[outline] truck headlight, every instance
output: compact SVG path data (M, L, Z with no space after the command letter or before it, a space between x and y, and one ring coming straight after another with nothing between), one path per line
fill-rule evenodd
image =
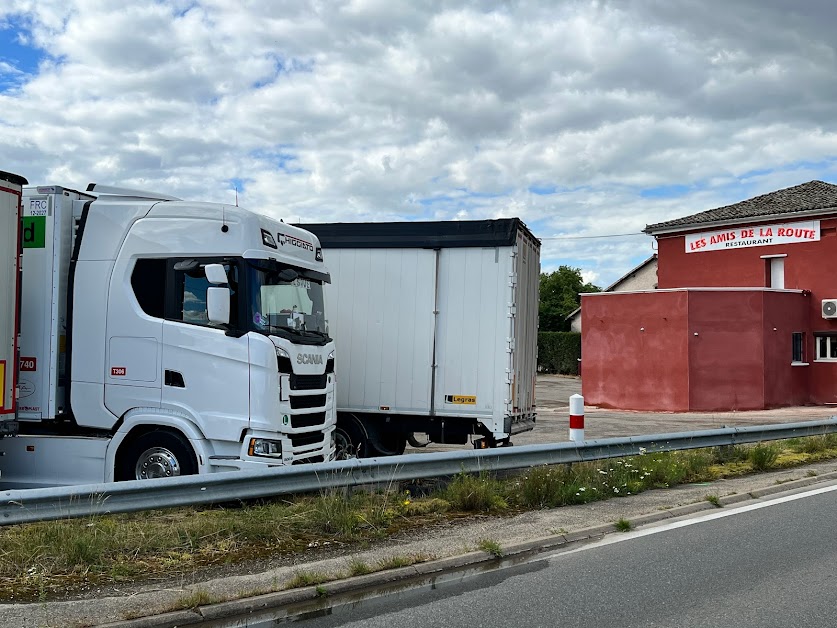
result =
M250 456L271 457L277 457L281 458L282 454L282 446L281 441L261 438L251 438L249 445L248 452Z
M292 365L289 354L287 351L279 347L275 347L277 359L278 372L285 373L289 374L293 372Z

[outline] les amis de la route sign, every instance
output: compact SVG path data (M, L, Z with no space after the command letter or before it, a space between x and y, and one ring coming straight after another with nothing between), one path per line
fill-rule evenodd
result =
M741 226L724 230L686 234L685 239L685 252L689 253L740 248L820 241L820 221L814 220L789 223L752 226Z

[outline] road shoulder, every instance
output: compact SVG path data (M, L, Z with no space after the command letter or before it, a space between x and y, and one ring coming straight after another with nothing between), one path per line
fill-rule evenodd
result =
M570 543L596 538L615 531L614 523L621 519L629 521L634 528L699 512L764 498L837 479L837 463L829 461L792 469L644 492L640 494L582 505L527 512L508 517L484 516L420 532L412 531L389 539L367 549L309 560L262 571L201 581L196 578L166 587L143 586L126 594L90 599L0 605L0 625L39 626L83 626L102 625L129 628L183 625L297 603L356 590L362 590L496 562L498 557L477 548L483 540L498 547L504 558L523 557L559 548ZM434 558L411 566L326 582L318 587L278 590L300 573L315 573L328 579L346 573L351 560L373 565L394 557L423 556ZM224 599L229 601L198 606L193 609L168 612L190 596L210 600Z

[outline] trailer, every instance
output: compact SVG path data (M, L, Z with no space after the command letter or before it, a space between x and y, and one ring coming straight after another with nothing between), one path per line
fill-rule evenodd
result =
M0 171L0 257L2 261L0 265L0 434L13 432L16 426L14 422L17 402L17 371L19 308L20 218L22 187L27 184L26 179L16 174Z
M304 224L304 228L318 236L334 282L326 288L326 305L340 360L337 366L337 457L395 455L403 452L407 441L416 446L430 442L464 444L471 440L475 447L507 445L514 434L533 429L536 419L535 392L540 243L520 219L514 218L478 221Z

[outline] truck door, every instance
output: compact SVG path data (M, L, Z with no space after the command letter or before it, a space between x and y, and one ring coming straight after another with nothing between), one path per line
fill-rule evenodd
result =
M160 370L166 259L126 259L122 257L115 263L108 296L106 343L105 347L106 359L104 376L105 386L105 405L115 417L120 417L133 408L142 407L160 408L162 380Z
M209 325L206 303L207 289L210 285L204 274L204 264L222 262L216 259L187 260L171 260L168 276L167 315L163 327L163 378L162 407L182 411L198 422L206 438L218 440L235 440L249 425L249 360L248 337L227 335L226 330ZM225 267L230 278L231 298L231 327L235 327L238 313L237 284L238 267L227 263Z

